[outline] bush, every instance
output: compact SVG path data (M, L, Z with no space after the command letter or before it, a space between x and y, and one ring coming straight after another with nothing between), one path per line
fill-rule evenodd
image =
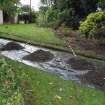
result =
M45 11L41 10L40 12L39 10L39 13L37 17L37 24L40 26L49 26L47 27L51 26L51 27L55 24L55 20L56 21L58 17L57 18L58 14L58 11L57 10L52 8L49 8Z
M87 38L93 38L93 37L97 39L98 39L104 35L100 34L96 34L99 35L97 37L94 35L97 35L93 33L96 33L99 28L100 30L104 28L105 26L105 12L103 11L101 11L99 12L92 13L87 16L86 20L85 20L81 22L80 23L80 27L79 28L80 32L81 32L86 35L84 36Z
M64 23L65 23L65 26L67 26L75 30L76 29L78 29L80 19L79 18L76 14L75 16L75 12L71 7L70 9L66 9L61 12L59 12L58 16L61 23L61 24Z

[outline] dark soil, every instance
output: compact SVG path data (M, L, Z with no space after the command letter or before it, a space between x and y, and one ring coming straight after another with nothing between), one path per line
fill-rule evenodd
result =
M84 59L79 58L75 57L77 58L72 58L67 61L67 64L70 64L73 69L80 70L95 70L94 64L93 63L88 61Z
M97 45L96 50L97 53L101 54L101 53L105 54L105 43L100 43L102 44Z
M82 82L87 83L88 83L95 86L95 87L105 91L105 67L104 70L92 71L89 72L81 77L80 77L82 81Z
M23 47L17 43L15 42L10 42L8 43L1 48L0 47L0 51L5 51L16 50L20 50L24 48L25 47Z
M26 60L37 62L46 62L52 60L54 57L54 55L48 51L38 50L34 52L29 55L24 56L23 59Z
M97 47L97 43L95 41L84 39L80 39L82 40L77 41L78 47L82 50L87 50L85 51L90 50L95 50Z

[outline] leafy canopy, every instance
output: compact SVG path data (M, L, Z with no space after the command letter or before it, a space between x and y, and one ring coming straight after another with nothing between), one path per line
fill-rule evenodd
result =
M1 9L5 12L10 15L14 15L17 9L17 5L18 5L20 0L0 0L0 9Z

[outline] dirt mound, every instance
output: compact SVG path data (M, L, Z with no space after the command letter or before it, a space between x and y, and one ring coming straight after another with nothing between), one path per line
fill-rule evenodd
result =
M0 51L4 51L15 50L20 50L24 48L25 47L23 47L17 43L15 42L10 42L8 43L1 48L0 47Z
M34 52L29 55L24 56L23 59L26 60L38 62L45 62L49 61L53 59L54 55L49 52L49 51L38 50Z
M95 70L95 68L93 64L93 63L90 62L84 59L78 58L72 58L68 60L67 63L67 64L71 65L72 68L78 70Z
M83 82L88 83L94 85L95 85L95 87L99 88L105 91L105 70L100 70L98 71L91 71L86 74L83 76L81 78Z

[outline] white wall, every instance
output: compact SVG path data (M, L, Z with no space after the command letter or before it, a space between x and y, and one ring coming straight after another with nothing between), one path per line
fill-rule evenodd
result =
M0 12L0 24L3 24L3 13L1 9Z
M18 21L18 15L16 13L16 16L14 18L14 23L17 23Z

